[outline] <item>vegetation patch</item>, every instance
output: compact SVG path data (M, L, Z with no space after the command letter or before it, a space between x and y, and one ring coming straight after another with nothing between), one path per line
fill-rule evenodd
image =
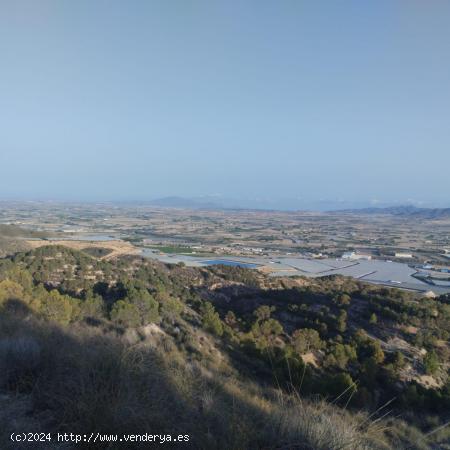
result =
M52 245L0 260L0 410L0 448L11 448L7 437L16 424L31 421L42 430L88 433L92 431L138 433L150 429L192 435L191 447L200 449L287 448L335 449L443 448L450 435L446 425L450 408L449 360L450 307L447 296L429 300L412 293L369 285L340 276L317 279L275 279L245 268L220 266L197 268L167 265L132 255L105 261L62 246Z

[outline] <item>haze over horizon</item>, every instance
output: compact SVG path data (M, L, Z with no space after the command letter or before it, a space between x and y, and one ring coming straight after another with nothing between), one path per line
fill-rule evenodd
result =
M310 2L191 2L39 1L3 1L0 5L0 44L2 67L0 74L0 199L44 199L82 201L141 201L170 196L236 201L242 205L284 209L306 208L328 203L359 206L401 204L449 207L450 129L450 4L442 2L427 4L416 1L406 3L349 1L342 4Z

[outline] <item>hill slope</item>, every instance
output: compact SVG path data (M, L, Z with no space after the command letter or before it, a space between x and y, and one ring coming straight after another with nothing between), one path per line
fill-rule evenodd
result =
M109 433L142 433L151 430L164 434L189 435L189 442L177 442L178 448L231 449L287 448L332 449L445 448L448 437L445 427L428 437L423 435L449 420L450 391L448 381L448 358L449 306L446 298L425 301L407 293L370 286L340 276L321 280L268 278L253 271L234 267L190 268L166 265L135 257L126 257L104 262L66 247L50 246L0 261L0 430L0 448L12 448L8 433L20 428L39 429L46 432Z

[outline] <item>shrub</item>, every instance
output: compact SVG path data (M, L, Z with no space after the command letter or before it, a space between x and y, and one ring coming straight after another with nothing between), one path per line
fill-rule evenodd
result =
M271 307L267 305L263 305L261 306L260 306L255 310L253 314L257 319L257 321L267 320L270 319L271 313L275 311L275 307Z
M145 325L151 323L159 322L159 304L150 294L147 289L141 289L131 288L128 292L127 297L123 300L136 307L139 313L140 319L140 324Z
M4 280L0 282L0 308L4 304L9 300L23 300L24 296L24 290L21 285L13 281L9 280Z
M31 274L27 271L15 265L14 267L7 271L5 275L7 280L8 279L20 285L25 292L30 293L33 287L33 280Z
M326 360L328 365L338 367L341 369L345 369L349 361L356 360L357 354L355 348L350 345L338 343L332 348L332 352L328 355Z
M103 300L101 296L97 295L93 296L88 296L80 305L81 311L81 317L86 318L90 317L91 318L102 318L105 313L105 305Z
M432 351L428 352L424 358L423 362L425 371L428 374L433 374L438 370L439 366L439 361L436 353L433 349Z
M77 301L65 295L61 295L57 290L52 290L41 299L39 307L39 311L45 319L57 322L63 325L67 325L73 319L79 315L79 306Z
M254 338L257 342L257 346L262 349L269 346L273 346L277 337L281 335L283 331L282 325L276 320L271 318L269 319L260 321L259 319L253 324L252 329L252 333Z
M130 303L123 300L119 300L113 305L110 316L112 320L123 326L128 327L138 327L141 323L141 318L140 313L137 307Z
M177 299L169 296L160 302L160 308L162 316L172 322L174 322L180 315L184 308L183 303Z
M292 336L292 344L296 352L300 355L308 352L312 350L317 350L323 347L323 343L320 338L319 334L316 330L305 328L307 329L299 329L294 332Z
M35 339L31 337L11 337L0 340L0 386L11 385L21 388L28 381L27 378L37 367L40 361L40 356L41 350L39 345Z
M336 326L337 331L343 333L346 331L347 327L347 315L346 311L342 310L341 310L338 316Z
M346 306L350 305L351 301L351 297L347 294L343 293L345 294L340 294L340 295L336 297L335 301L338 305L342 306Z
M218 336L222 336L223 332L223 326L220 319L219 314L215 310L212 304L206 301L202 308L202 322L204 329Z
M328 379L325 388L327 393L331 394L337 397L341 396L348 399L349 395L346 393L351 394L356 390L356 386L351 376L347 373L340 373L333 376Z
M226 322L228 326L233 327L235 324L236 326L236 320L237 322L236 316L233 311L228 311L225 317L225 322Z

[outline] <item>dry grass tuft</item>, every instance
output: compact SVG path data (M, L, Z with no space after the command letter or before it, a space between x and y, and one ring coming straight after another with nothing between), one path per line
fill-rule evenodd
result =
M2 388L7 394L9 414L17 414L17 420L24 416L32 417L43 431L84 433L131 433L188 434L192 437L186 448L214 450L269 449L315 449L382 450L390 448L386 437L385 422L371 422L365 414L351 414L340 408L321 401L305 401L295 394L285 396L275 389L265 389L216 364L205 366L205 362L191 359L179 349L171 336L161 333L159 338L154 335L130 342L126 335L82 325L62 329L33 319L25 321L0 318L0 365L2 376ZM0 446L8 440L6 432L12 428L5 427L0 433ZM26 405L26 413L20 408L13 408L14 402L19 406ZM23 388L24 393L17 394L17 386ZM127 443L127 449L138 448Z

